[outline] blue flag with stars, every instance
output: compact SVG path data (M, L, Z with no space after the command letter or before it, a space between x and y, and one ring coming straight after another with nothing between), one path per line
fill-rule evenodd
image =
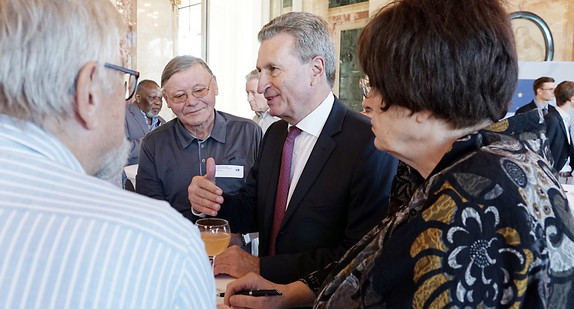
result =
M535 98L534 93L532 87L533 87L533 83L535 79L518 79L518 86L516 91L512 99L512 103L510 108L508 112L513 113L519 108L531 102Z

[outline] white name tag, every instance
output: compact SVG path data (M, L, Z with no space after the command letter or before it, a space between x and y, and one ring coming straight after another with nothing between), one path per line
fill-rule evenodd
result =
M216 165L216 170L215 177L218 178L243 178L244 174L244 167L239 165Z

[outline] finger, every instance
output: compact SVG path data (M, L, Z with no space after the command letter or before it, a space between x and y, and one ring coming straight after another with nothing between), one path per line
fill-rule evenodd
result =
M215 162L213 158L208 158L206 164L206 175L205 175L208 180L214 184L216 183L215 178L216 167Z
M264 308L273 308L271 297L276 297L278 296L266 297L257 297L242 295L234 295L230 297L229 301L233 309L234 308L251 308L255 309Z
M229 302L230 297L234 295L236 292L244 290L250 290L257 289L257 284L256 286L258 280L264 280L263 278L257 275L251 273L239 279L232 281L227 284L225 293L224 304L231 306Z

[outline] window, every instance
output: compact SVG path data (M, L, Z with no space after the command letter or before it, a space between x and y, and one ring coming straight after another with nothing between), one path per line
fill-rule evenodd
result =
M180 5L178 6L179 14L178 42L177 53L179 55L190 55L201 58L205 57L203 50L204 46L202 32L203 17L201 0L182 0Z

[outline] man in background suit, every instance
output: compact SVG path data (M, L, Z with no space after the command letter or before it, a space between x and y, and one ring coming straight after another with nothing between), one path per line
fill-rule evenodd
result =
M531 110L538 109L541 119L550 111L555 110L554 106L547 104L554 99L555 80L551 77L540 77L534 81L533 85L533 89L535 97L531 102L517 109L515 113L518 114L530 111Z
M137 164L141 142L144 136L149 132L165 122L163 118L159 116L162 106L162 96L160 88L156 82L151 80L143 80L137 85L135 97L135 103L126 104L125 119L125 128L126 136L130 144L130 153L127 165Z
M570 134L571 113L574 106L574 82L568 81L563 81L556 87L555 92L557 107L545 116L545 120L547 128L547 134L549 141L551 153L554 160L553 166L559 173L561 183L567 183L568 179L572 176L572 166L573 162L572 157L574 149L572 146L572 140Z
M208 160L207 175L194 177L188 189L190 202L194 210L212 216L218 216L229 220L232 231L243 233L259 231L260 235L259 258L251 256L233 245L215 259L214 273L225 273L238 278L249 272L260 273L263 277L276 282L290 282L337 259L386 215L392 179L396 172L397 160L388 154L375 149L369 119L350 110L331 93L335 75L335 48L326 22L318 16L303 12L293 12L279 16L263 27L258 36L261 43L256 66L260 72L258 92L264 94L267 99L271 114L283 119L270 126L263 140L259 156L250 173L246 183L236 195L223 194L214 179L214 160ZM294 140L291 170L284 173L291 175L285 210L276 205L278 193L285 191L278 188L282 165L282 154L288 130L302 131ZM277 214L284 216L282 220L274 219ZM272 231L275 224L279 230Z

